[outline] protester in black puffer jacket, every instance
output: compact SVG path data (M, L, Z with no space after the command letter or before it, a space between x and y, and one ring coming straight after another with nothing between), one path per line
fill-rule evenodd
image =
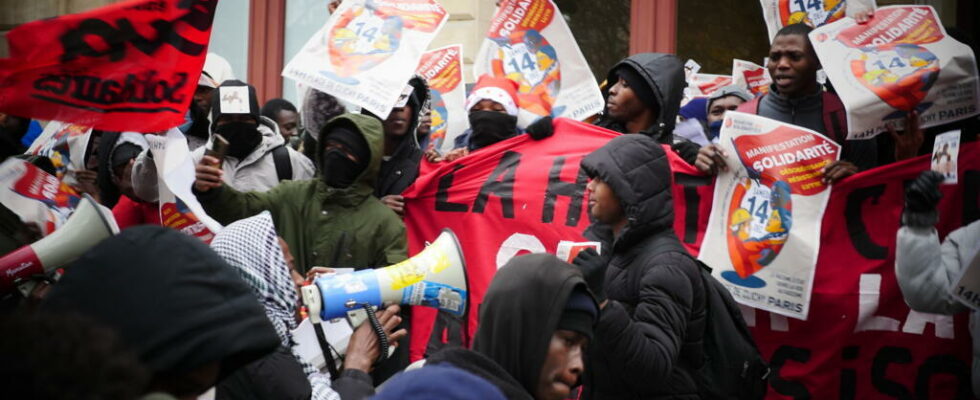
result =
M672 249L683 249L673 231L673 209L671 191L671 173L663 147L650 137L643 135L622 135L584 158L582 168L590 175L590 211L597 220L586 232L586 236L603 243L602 258L580 256L576 260L602 307L601 316L596 328L596 336L590 347L584 383L586 399L641 399L666 398L699 399L696 372L701 359L701 344L705 322L705 293L700 278L698 266L691 257Z

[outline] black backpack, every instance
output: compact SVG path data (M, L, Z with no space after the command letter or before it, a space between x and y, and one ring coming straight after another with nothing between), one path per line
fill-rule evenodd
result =
M711 275L711 268L699 260L695 260L700 265L702 279L704 283L706 299L706 320L703 344L704 363L700 370L703 381L701 383L702 397L708 399L736 399L743 400L764 398L767 392L770 369L767 363L762 357L736 303L726 288Z
M705 295L705 324L701 352L703 360L696 369L699 374L698 381L702 399L731 399L746 400L763 399L767 393L770 369L767 362L763 359L743 318L739 307L726 288L711 275L711 268L691 255L676 241L659 244L659 252L678 252L686 255L699 265L700 273Z

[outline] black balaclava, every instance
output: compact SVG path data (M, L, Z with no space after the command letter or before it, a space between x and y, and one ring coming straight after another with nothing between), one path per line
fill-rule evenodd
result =
M469 146L470 150L476 150L480 148L486 147L514 136L516 135L516 131L517 117L505 113L494 111L473 111L469 113L469 120L472 131L470 135L470 142Z
M323 137L323 143L319 144L325 147L329 144L334 143L339 144L343 149L335 148L322 150L320 157L320 168L324 181L328 186L336 188L346 188L352 185L369 165L371 155L369 146L361 133L347 126L336 126L328 134ZM358 161L353 161L347 156L347 152L355 156Z
M212 92L212 129L214 133L222 135L229 143L227 154L240 160L248 156L262 141L262 134L257 130L260 122L260 112L256 92L254 87L238 80L227 80ZM247 87L248 99L239 99L248 102L248 112L238 115L247 115L255 119L255 125L247 122L231 122L217 126L217 121L224 115L233 115L222 110L222 89L229 87Z
M627 82L629 86L640 100L649 108L654 109L658 114L660 108L657 102L657 99L649 83L634 69L630 67L625 66L617 69L616 74Z

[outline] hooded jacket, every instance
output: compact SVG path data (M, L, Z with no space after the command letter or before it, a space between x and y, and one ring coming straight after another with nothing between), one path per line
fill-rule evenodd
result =
M417 134L417 130L421 116L423 105L429 98L429 88L423 77L415 76L408 82L414 88L408 103L413 109L407 132L389 159L382 161L379 177L375 189L375 196L379 198L389 195L400 194L414 182L418 175L419 164L423 154Z
M286 181L266 192L241 192L228 186L224 186L196 194L207 214L224 225L254 215L264 210L270 210L278 233L288 244L293 254L297 268L302 274L314 266L365 268L384 267L406 259L407 251L404 225L398 216L372 196L383 153L383 136L381 124L377 119L366 115L344 114L333 119L324 127L323 132L329 132L335 124L346 124L363 134L370 148L371 158L368 166L350 187L340 189L327 186L323 179L314 179Z
M618 76L616 72L619 68L629 68L637 72L650 87L660 108L660 112L655 124L639 132L627 132L624 124L608 118L608 112L604 107L603 116L595 125L622 133L641 133L653 138L658 142L664 144L673 144L674 140L672 134L683 93L683 89L687 86L682 62L673 55L660 53L640 53L631 56L621 61L612 67L607 77L607 86L602 92L604 102L608 100L610 87L615 83Z
M590 176L597 177L609 185L621 203L627 222L618 237L613 237L611 230L600 224L592 224L585 236L603 243L602 254L609 258L605 287L609 302L602 311L590 349L585 376L585 399L634 399L669 398L698 399L694 360L700 360L700 346L705 323L705 295L698 264L686 254L658 251L666 245L681 246L673 231L673 210L671 190L671 174L666 155L661 145L647 137L639 135L624 135L615 138L583 159L581 165Z
M272 152L275 148L284 145L285 141L279 132L277 124L267 117L260 117L259 131L262 135L262 141L248 156L241 160L229 156L225 156L222 166L224 172L223 181L228 185L242 191L267 191L280 183ZM313 164L307 157L287 146L286 147L293 173L292 180L298 180L311 179L315 174L315 169ZM214 140L213 134L207 144L192 151L192 157L196 165L203 156L206 148L211 146Z
M240 160L227 155L222 162L223 182L240 191L266 191L279 184L279 175L275 165L273 150L286 142L279 133L278 125L269 118L259 117L258 129L262 136L262 142L245 159ZM133 167L133 189L139 197L148 201L158 201L158 176L155 163L150 152L146 150L138 156ZM285 145L292 171L292 180L300 180L309 179L315 176L314 164L305 155ZM213 134L205 145L192 150L191 156L195 165L202 159L207 148L211 147L214 140Z
M427 364L434 365L449 363L492 382L508 399L532 399L548 350L550 342L571 293L577 286L586 289L586 284L577 268L561 261L552 255L542 254L532 254L514 258L496 273L480 306L479 325L471 350L449 349L438 352L428 359Z
M911 309L921 312L949 315L969 311L968 307L950 295L949 291L962 274L980 254L980 221L976 221L968 225L952 231L941 244L937 231L933 228L924 229L905 226L898 230L896 246L896 277L905 300ZM974 396L980 396L980 312L974 311L970 313L969 326L973 341L972 386Z
M199 240L171 229L155 226L139 226L127 230L98 244L69 266L63 278L53 287L41 306L44 311L75 312L87 316L113 329L136 352L143 363L155 373L182 374L213 362L221 362L220 379L244 365L273 351L279 344L279 339L255 297L230 266Z

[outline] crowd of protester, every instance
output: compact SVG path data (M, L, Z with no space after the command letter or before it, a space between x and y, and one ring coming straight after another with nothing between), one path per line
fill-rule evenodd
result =
M445 153L430 145L430 90L423 77L412 77L407 101L384 118L346 106L327 93L309 89L300 108L281 98L259 105L256 87L231 77L225 62L206 63L182 130L196 164L193 193L208 215L226 227L208 244L160 225L158 176L149 143L141 134L94 131L76 189L109 208L122 231L86 252L58 281L37 285L32 294L5 298L0 323L0 361L4 398L59 399L192 399L210 391L217 399L566 399L573 395L586 399L652 398L699 399L705 391L699 374L708 300L697 261L684 249L674 231L669 156L670 150L708 176L726 169L724 150L716 143L725 111L747 112L820 132L842 146L842 158L824 168L825 182L840 182L855 173L932 152L932 139L952 126L920 129L917 114L911 113L904 128L871 140L848 140L844 106L832 87L818 82L820 63L807 36L812 28L796 23L780 30L773 39L767 67L774 81L767 94L756 97L736 85L723 88L683 109L684 63L675 55L655 53L632 54L611 67L602 86L605 108L593 124L621 134L580 162L588 177L588 208L593 222L583 234L602 244L602 255L586 249L570 264L548 254L513 257L493 278L478 312L479 324L471 348L446 348L409 367L410 308L393 305L377 311L385 338L396 350L389 356L380 353L379 337L368 323L355 329L336 375L312 366L292 350L299 314L300 285L333 266L384 267L408 259L403 193L417 178L421 162L449 162L491 149L491 145L525 133L538 141L555 134L550 116L519 127L517 85L505 78L481 76L466 99L470 128ZM935 229L941 177L927 172L910 185L897 247L896 274L907 301L915 310L951 314L968 311L965 306L948 297L945 290L977 254L980 226L977 221L953 232L941 243ZM0 206L0 255L40 239L38 230ZM1 115L2 158L23 156L29 119ZM219 89L243 86L248 92L249 113L222 111ZM976 118L955 122L963 142L974 142L979 131ZM980 394L980 340L974 340L973 388ZM702 136L693 140L673 133L686 123ZM223 158L208 154L218 140L228 142ZM980 330L976 313L971 316L974 339ZM30 162L47 169L44 159Z

